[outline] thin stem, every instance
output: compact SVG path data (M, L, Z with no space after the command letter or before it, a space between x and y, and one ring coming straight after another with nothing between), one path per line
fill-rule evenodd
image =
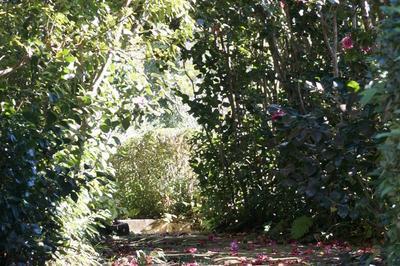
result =
M108 53L107 58L105 63L102 67L99 74L94 80L92 87L92 91L93 95L97 95L98 94L98 90L103 81L110 66L112 62L113 52L112 48ZM115 36L115 42L118 42L122 35L122 32L124 24L120 23ZM124 6L125 8L129 6L132 1L133 0L127 0Z
M6 75L10 74L23 66L28 62L29 57L28 55L24 55L22 59L15 65L13 67L9 67L5 69L1 70L0 71L0 77L6 76Z
M328 26L326 20L322 11L321 11L320 15L322 28L323 37L329 52L331 56L332 62L333 73L334 77L338 77L339 76L339 72L337 56L338 44L338 34L337 23L337 19L336 8L333 13L333 42L332 47L330 44L328 34Z
M337 59L338 41L338 36L337 19L337 15L336 8L334 9L333 18L333 39L334 37L333 44L333 65L334 77L339 77L338 58Z

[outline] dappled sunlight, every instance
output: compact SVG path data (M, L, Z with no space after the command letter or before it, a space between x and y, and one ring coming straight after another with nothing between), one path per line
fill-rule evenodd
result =
M254 1L214 0L0 0L0 266L73 265L93 266L178 265L400 265L400 0L258 0Z

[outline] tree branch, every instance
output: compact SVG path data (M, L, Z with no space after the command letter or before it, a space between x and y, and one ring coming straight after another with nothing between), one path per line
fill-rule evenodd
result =
M22 59L15 65L13 67L9 67L5 69L1 70L0 71L0 77L6 76L7 75L15 71L23 66L27 63L29 58L28 55L24 55Z
M112 62L113 52L112 48L108 53L106 61L102 67L99 74L94 80L92 87L92 91L93 95L97 95L98 94L98 90L103 81L110 66ZM114 39L116 43L120 40L122 33L123 27L123 23L121 23L118 28ZM124 6L125 8L129 6L132 1L133 0L127 0Z
M367 0L365 0L361 2L361 6L363 21L364 26L366 31L368 31L373 28L372 19L371 21L370 14L370 10L371 8Z
M335 8L333 19L333 36L334 40L333 41L333 45L331 46L329 42L328 31L328 26L326 20L322 11L321 10L320 16L322 28L323 37L329 52L331 56L332 61L333 73L334 77L338 77L339 75L338 63L337 58L337 50L338 40L337 21L336 10Z
M333 65L333 69L334 77L339 77L338 58L337 59L338 41L338 34L337 19L337 15L336 8L334 9L333 18L333 58L332 57L333 61L332 63Z

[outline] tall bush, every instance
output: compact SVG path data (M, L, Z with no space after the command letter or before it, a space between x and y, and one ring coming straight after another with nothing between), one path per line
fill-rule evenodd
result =
M158 218L167 213L182 216L193 217L196 200L196 178L189 164L190 147L188 140L192 134L192 130L172 129L160 129L147 132L142 135L131 138L120 148L112 160L116 171L117 189L115 196L118 200L122 217L137 218Z
M399 177L400 163L399 157L400 129L399 119L400 97L400 69L398 61L400 54L400 1L389 1L391 3L381 8L387 17L382 23L379 36L377 59L372 66L376 73L374 82L368 88L365 92L362 102L374 106L377 114L379 116L382 127L381 132L375 137L380 141L379 150L379 162L378 167L375 173L378 177L377 188L376 194L381 200L381 206L384 211L382 217L382 222L386 228L386 242L385 251L389 265L400 265L400 181Z
M199 28L196 34L196 43L186 51L186 57L192 59L196 69L200 72L200 83L193 98L182 96L203 129L194 139L198 146L192 158L194 170L199 176L201 190L206 199L205 210L215 226L240 228L262 224L271 220L292 220L302 214L314 217L323 213L322 223L326 229L338 221L351 221L364 214L363 220L375 229L377 213L371 183L375 178L368 174L373 167L375 147L371 138L376 130L374 125L375 115L367 108L362 108L358 102L359 94L370 80L367 61L375 40L375 28L381 16L378 3L350 1L260 1L249 4L245 1L198 1L195 15Z
M98 211L84 205L85 191L92 191L90 186L98 180L104 182L93 195L100 197L100 192L109 190L107 178L112 176L113 172L108 161L111 148L119 144L116 132L122 131L147 110L142 103L152 102L158 94L148 82L141 79L144 70L135 67L136 54L129 51L141 51L141 60L152 59L156 62L162 58L165 64L159 70L166 69L178 52L178 48L191 34L191 19L187 16L190 5L188 1L102 1L60 0L55 1L19 0L15 1L0 1L0 123L0 179L0 264L7 265L17 263L43 264L59 248L68 244L68 239L77 237L63 229L70 221L57 221L56 216L62 214L63 205L84 207L84 213L75 212L69 213L65 207L66 213L79 220L84 215L95 216ZM179 20L176 27L171 24L171 20ZM149 35L144 33L154 31L159 33ZM91 231L89 226L84 226L85 230ZM89 204L97 201L92 197Z

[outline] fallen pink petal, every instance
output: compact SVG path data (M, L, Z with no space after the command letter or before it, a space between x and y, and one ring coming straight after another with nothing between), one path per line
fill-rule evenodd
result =
M187 253L193 254L197 252L198 251L197 248L193 247L189 247L191 248L188 248L184 251Z

